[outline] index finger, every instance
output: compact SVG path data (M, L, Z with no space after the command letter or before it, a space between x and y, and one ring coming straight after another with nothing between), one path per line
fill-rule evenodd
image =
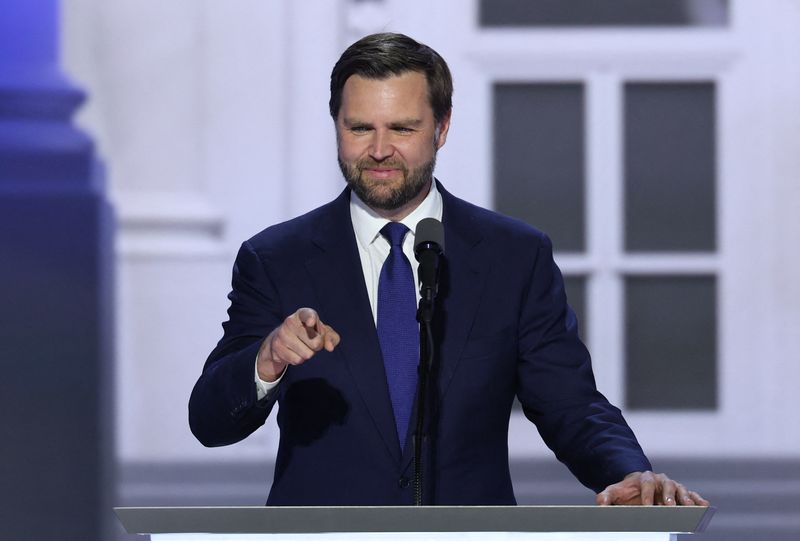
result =
M305 327L314 329L318 333L322 332L321 322L316 310L309 308L300 308L296 313L301 324Z

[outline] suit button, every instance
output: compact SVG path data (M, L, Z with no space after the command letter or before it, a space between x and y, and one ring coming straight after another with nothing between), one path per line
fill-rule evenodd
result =
M398 484L400 488L404 489L408 487L409 485L409 479L405 477L401 477L398 481Z

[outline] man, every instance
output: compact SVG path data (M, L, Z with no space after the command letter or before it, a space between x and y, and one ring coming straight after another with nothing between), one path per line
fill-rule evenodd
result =
M704 499L661 474L655 474L622 416L596 389L588 353L578 338L574 314L566 303L562 278L553 261L551 244L544 234L518 221L475 207L450 195L433 177L436 152L445 144L450 126L452 82L446 63L435 51L405 36L387 33L367 36L346 49L331 74L330 111L336 127L339 163L348 186L336 200L303 216L266 229L242 245L236 261L224 336L208 359L189 401L191 431L205 446L225 445L241 440L262 425L276 402L281 435L269 505L406 505L412 503L413 410L419 330L414 317L414 231L421 218L442 220L447 251L442 265L434 337L437 352L433 399L426 434L425 504L514 504L508 465L507 430L513 399L517 395L527 417L534 422L546 443L582 483L596 491L598 504L708 505Z

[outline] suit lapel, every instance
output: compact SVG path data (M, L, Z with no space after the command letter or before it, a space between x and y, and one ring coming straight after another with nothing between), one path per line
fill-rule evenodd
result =
M445 231L446 254L441 278L442 288L440 292L439 307L441 319L435 331L439 349L436 361L439 365L438 384L440 395L443 399L454 374L458 366L463 348L471 332L484 289L490 262L482 250L482 237L478 228L471 223L473 217L463 202L456 199L440 187L444 201L443 223Z
M400 462L400 450L382 357L372 314L349 210L349 190L345 190L331 205L330 210L316 225L316 230L311 233L314 244L320 249L317 253L307 260L306 265L320 303L320 318L340 333L341 341L336 350L343 358L371 417L384 442L389 453L395 461Z

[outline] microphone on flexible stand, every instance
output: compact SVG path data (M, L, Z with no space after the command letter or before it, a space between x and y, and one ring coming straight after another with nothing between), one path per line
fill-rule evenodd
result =
M438 290L440 258L444 255L444 230L441 222L433 218L426 218L418 222L415 232L415 256L419 263L418 270L418 278L420 289L420 300L416 318L420 324L420 361L418 369L419 383L417 398L417 408L416 429L414 435L414 481L415 505L423 505L423 484L422 447L425 407L429 376L434 364L434 347L432 327L435 300Z

